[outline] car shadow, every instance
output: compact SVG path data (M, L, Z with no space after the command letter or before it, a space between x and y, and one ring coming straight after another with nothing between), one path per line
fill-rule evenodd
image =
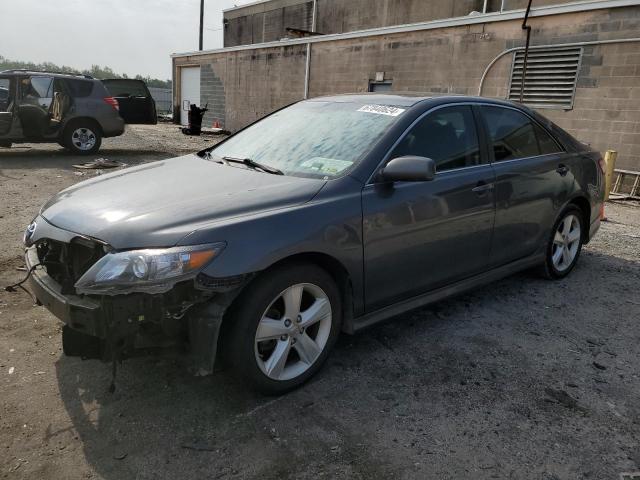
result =
M97 362L61 357L56 365L60 396L82 444L86 460L102 479L119 480L126 478L218 478L226 475L241 478L289 478L302 471L311 479L317 471L346 472L353 478L397 478L415 463L410 451L392 442L391 437L404 435L429 444L423 448L431 451L461 447L452 432L450 444L424 437L423 429L459 432L470 430L484 442L491 442L495 459L506 458L520 439L517 435L502 443L494 438L496 411L513 422L534 418L541 425L526 442L539 441L547 445L553 420L560 414L580 423L584 415L540 398L549 379L599 375L587 361L583 372L568 360L567 348L589 350L591 343L577 348L572 343L602 330L602 315L612 314L611 304L597 297L581 311L567 305L582 300L594 277L613 270L620 275L614 283L625 281L621 272L637 271L637 262L588 252L569 278L551 283L525 272L425 308L409 312L354 336L342 336L324 369L304 387L280 397L265 397L248 390L226 370L209 377L190 377L181 356L128 359L119 369L116 393L109 393L110 366ZM378 437L378 431L394 430L390 438ZM410 426L395 429L407 417ZM518 300L527 297L526 311ZM581 401L588 402L588 385ZM549 360L540 357L543 349L549 354ZM475 462L472 454L463 461Z

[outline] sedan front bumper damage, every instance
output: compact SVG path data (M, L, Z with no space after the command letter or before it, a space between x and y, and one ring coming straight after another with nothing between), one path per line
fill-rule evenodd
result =
M168 292L161 294L131 293L126 295L106 296L80 295L63 293L62 288L39 264L36 247L31 247L26 250L25 258L27 269L32 271L30 278L30 286L38 301L63 322L63 350L66 355L100 359L105 362L114 362L159 350L173 349L186 350L191 354L194 373L199 376L213 373L218 350L218 339L225 312L251 276L241 276L228 279L215 279L201 274L193 280L177 284Z

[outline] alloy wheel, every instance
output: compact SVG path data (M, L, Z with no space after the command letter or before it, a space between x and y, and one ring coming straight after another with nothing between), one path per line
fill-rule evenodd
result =
M568 214L560 223L554 235L551 257L553 265L558 272L562 272L568 269L572 264L578 252L580 246L581 230L581 226L579 218L573 214Z
M94 132L88 128L82 127L77 129L72 133L71 137L71 141L74 147L82 151L86 151L90 150L95 146L96 142L96 136Z
M298 377L311 367L320 356L327 344L332 326L332 312L330 300L325 292L315 284L301 283L289 287L280 293L271 303L262 316L258 324L255 336L255 357L260 370L270 379L282 381Z

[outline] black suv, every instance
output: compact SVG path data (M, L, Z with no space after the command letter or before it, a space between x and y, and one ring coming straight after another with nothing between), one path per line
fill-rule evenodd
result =
M22 70L0 71L0 147L8 148L13 143L45 143L56 142L76 154L93 154L100 148L102 138L121 135L124 131L125 121L119 113L119 99L114 98L100 80L88 76L49 72L41 72ZM137 119L129 123L155 123L155 105L150 98L144 108L150 110L142 122Z

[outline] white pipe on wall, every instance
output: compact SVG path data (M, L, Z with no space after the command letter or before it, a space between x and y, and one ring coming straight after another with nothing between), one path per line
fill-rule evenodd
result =
M305 68L304 91L304 99L307 99L309 94L310 67L311 43L306 43L306 57ZM313 0L312 17L312 23L311 30L314 34L316 31L317 5L317 0Z
M634 37L635 38L620 39L602 40L578 42L559 44L529 46L530 50L532 49L570 47L619 43L640 42L640 38ZM481 96L484 82L489 71L494 64L500 59L507 54L512 53L518 50L522 50L526 47L522 46L523 47L514 47L506 50L497 55L486 67L482 75L478 89L478 96Z

